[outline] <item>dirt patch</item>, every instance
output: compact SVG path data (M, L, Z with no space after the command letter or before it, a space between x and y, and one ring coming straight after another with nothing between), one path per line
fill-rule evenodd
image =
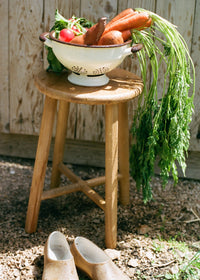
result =
M180 180L177 186L173 187L173 182L169 181L164 191L162 188L160 178L155 176L152 181L152 187L155 199L144 205L141 193L137 192L134 181L130 178L131 185L130 194L130 204L126 207L118 206L118 239L116 251L114 249L114 262L133 279L179 279L177 278L165 278L177 274L184 262L191 259L200 248L200 222L198 218L200 214L200 182L191 180ZM69 243L73 242L75 236L86 236L104 250L104 212L99 208L82 193L75 193L42 202L40 212L37 232L33 234L27 234L24 229L25 220L33 169L33 161L0 157L0 209L0 279L41 279L43 270L43 248L49 234L55 230L61 231L66 237ZM92 167L70 166L73 171L84 180L104 174L104 170ZM49 165L45 180L45 188L47 188L50 181L51 167ZM96 188L104 196L104 186ZM89 278L78 272L81 280ZM63 175L62 180L63 186L68 182Z

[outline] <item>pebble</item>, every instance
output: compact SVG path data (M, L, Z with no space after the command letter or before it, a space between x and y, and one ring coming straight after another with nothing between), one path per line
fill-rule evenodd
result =
M143 224L145 225L141 225L138 229L138 234L144 235L148 233L149 231L150 233L151 228L147 225Z
M121 254L121 252L117 250L113 249L105 249L104 252L113 260L118 260L120 258Z
M138 261L137 259L133 259L133 258L128 261L128 266L135 267L139 266Z

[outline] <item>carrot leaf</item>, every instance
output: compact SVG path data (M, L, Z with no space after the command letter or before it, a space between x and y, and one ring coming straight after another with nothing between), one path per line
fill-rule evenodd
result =
M131 147L130 158L131 175L135 179L138 190L142 189L144 202L150 201L153 197L151 185L151 179L154 174L156 164L158 163L163 184L163 187L165 187L171 174L175 185L178 181L177 162L181 167L184 175L185 174L187 153L190 139L189 125L192 119L194 90L195 86L195 73L194 66L184 39L173 24L156 14L143 9L136 10L148 12L154 23L150 28L143 31L133 30L132 35L132 39L133 43L143 43L144 49L137 53L139 61L142 76L145 86L142 94L139 99L138 108L133 118L132 131L133 138L135 139L134 143ZM147 85L147 75L149 71L148 64L150 62L151 70L151 75L149 89ZM158 82L162 83L162 90L158 92ZM193 81L193 91L190 95L189 90ZM164 73L161 78L159 73L163 73L162 69L164 69Z

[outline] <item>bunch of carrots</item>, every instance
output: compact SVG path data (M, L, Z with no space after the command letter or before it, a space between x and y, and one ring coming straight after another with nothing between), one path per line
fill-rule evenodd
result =
M74 37L69 43L92 45L105 45L122 44L131 38L131 29L141 30L150 27L152 23L152 19L147 12L140 12L136 11L131 8L128 8L120 13L111 20L110 22L106 23L106 17L101 18L98 22L87 30L85 34L82 34Z

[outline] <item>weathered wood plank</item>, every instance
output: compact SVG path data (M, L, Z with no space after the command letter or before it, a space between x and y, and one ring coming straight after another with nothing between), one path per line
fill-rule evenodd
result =
M156 13L165 18L177 26L177 29L184 38L189 48L190 49L191 49L193 25L195 6L195 0L167 0L163 1L157 1L156 12Z
M172 23L176 26L177 26L177 31L182 35L185 40L187 44L189 49L191 48L192 36L193 24L195 5L195 0L188 1L186 0L166 0L165 2L163 1L157 1L156 12L157 14L166 19ZM163 83L164 71L166 71L166 65L163 64L159 72L158 87L158 98L160 98L162 94L163 87Z
M80 9L81 16L85 17L89 19L95 23L97 22L99 18L103 17L107 17L108 21L112 18L114 17L114 16L117 12L117 1L113 0L105 1L107 0L98 1L98 4L97 1L89 0L82 0L81 3L81 11Z
M104 166L104 160L105 156L104 147L104 143L99 143L90 141L76 140L66 139L66 142L64 156L64 162L66 163L82 165L95 166L100 166L98 167ZM18 157L20 158L35 159L36 152L38 141L38 136L17 134L10 134L0 133L0 155L5 156ZM50 148L49 161L52 161L53 157L54 139L53 137Z
M41 50L41 45L38 39L38 35L42 32L43 28L42 23L42 15L43 3L39 0L34 1L28 0L14 0L9 2L9 24L10 28L9 33L9 55L10 59L9 63L10 77L9 75L10 93L10 131L13 133L19 133L34 134L39 132L40 121L41 117L41 109L43 101L42 95L38 93L34 85L34 74L42 69L41 58L42 57Z
M0 72L0 131L5 132L9 132L9 68L8 61L9 61L8 57L9 43L8 36L9 32L8 27L9 26L8 19L8 1L6 0L2 0L0 4L0 16L1 20L0 29L0 34L2 34L2 40L0 40L0 59L1 63Z
M194 23L193 34L191 50L191 55L194 63L196 74L196 90L194 100L195 108L195 112L193 115L193 119L190 127L191 131L190 150L195 151L200 151L200 101L199 103L200 97L200 78L199 80L200 74L200 27L199 29L200 23L200 0L196 0L196 5Z
M91 141L74 140L66 139L66 146L64 154L64 162L70 164L74 164L90 166L99 167L105 167L105 147L104 143L99 143ZM38 140L38 136L14 134L8 134L0 133L0 155L4 156L8 156L22 158L31 159L35 159L36 152ZM188 157L186 161L187 165L186 172L186 178L200 180L200 152L194 152L190 151ZM53 137L50 149L49 160L51 163L53 156L54 139ZM183 175L179 167L178 170L180 179ZM159 169L160 168L156 167L155 173L159 175Z

